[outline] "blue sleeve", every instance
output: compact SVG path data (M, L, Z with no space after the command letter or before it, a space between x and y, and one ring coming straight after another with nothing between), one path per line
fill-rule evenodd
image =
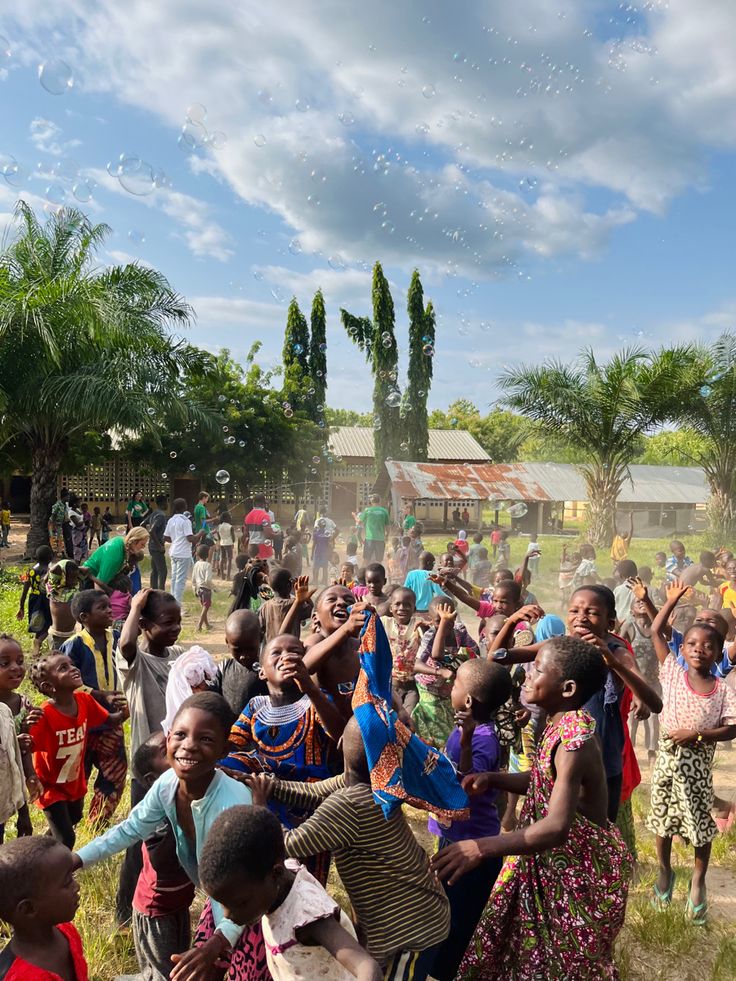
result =
M163 778L159 778L140 803L134 807L126 819L110 829L104 834L82 847L77 853L84 866L94 864L126 849L137 841L142 841L152 836L166 815L161 796Z
M721 660L714 665L715 669L715 674L719 677L725 678L736 666L729 658L727 645L724 645L724 647Z
M685 666L686 663L680 652L683 639L683 634L673 628L671 632L671 638L668 645L671 651L675 656L681 666Z

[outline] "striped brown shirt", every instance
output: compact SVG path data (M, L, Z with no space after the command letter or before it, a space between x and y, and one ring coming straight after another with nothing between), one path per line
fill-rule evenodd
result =
M274 796L290 805L318 809L303 824L285 835L287 856L301 859L326 851L332 851L338 872L352 904L360 931L372 956L383 962L400 950L423 950L445 939L451 926L448 900L442 888L430 872L426 853L416 841L402 812L398 808L387 821L381 809L374 801L370 787L365 784L345 786L344 774L318 783L274 781Z

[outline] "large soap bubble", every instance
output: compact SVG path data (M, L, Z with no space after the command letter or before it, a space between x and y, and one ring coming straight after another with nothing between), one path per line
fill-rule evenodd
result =
M215 479L217 483L224 486L230 481L230 473L226 470L222 469L217 471L215 475Z
M52 58L41 64L38 69L38 75L40 83L47 92L54 95L62 95L73 86L73 75L70 66L60 58Z
M520 518L525 516L528 512L528 507L526 503L522 502L510 506L507 510L508 515L513 518Z

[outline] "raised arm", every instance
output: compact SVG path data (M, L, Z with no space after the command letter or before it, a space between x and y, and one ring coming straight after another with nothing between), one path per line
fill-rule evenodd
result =
M639 577L627 579L626 583L627 587L631 590L635 598L641 601L645 604L651 620L654 621L658 611L652 599L646 586Z
M333 702L314 682L306 666L302 657L297 654L285 654L282 659L281 675L283 680L294 680L302 693L307 695L312 703L323 727L329 737L337 744L343 732L347 720L342 715Z
M478 611L480 607L480 600L470 593L466 592L452 577L433 575L429 578L466 605Z
M666 601L654 617L652 624L652 638L655 652L659 661L663 663L670 651L667 642L671 633L669 626L669 618L680 600L688 591L690 587L678 580L666 585Z
M612 651L608 648L606 641L591 633L581 634L581 639L597 647L601 652L607 665L630 689L637 700L642 703L652 712L659 714L662 710L663 704L661 698L653 688L645 680L631 654L621 644Z
M135 595L131 602L131 607L120 634L119 647L120 652L128 664L132 664L137 654L137 642L141 631L139 623L144 608L151 592L150 588L144 588Z
M372 609L369 603L354 603L347 621L337 630L321 641L308 648L305 654L304 662L310 673L315 673L320 665L349 637L357 637L365 623L365 611Z
M293 634L301 619L301 609L303 604L310 599L316 591L316 589L309 590L309 576L305 575L297 578L295 582L295 597L281 624L279 631L280 634ZM296 630L297 637L300 630Z
M509 647L509 641L513 639L513 634L516 626L523 621L538 620L545 615L543 609L536 604L530 604L520 608L509 616L494 639L493 639L488 647L489 654L496 650ZM502 663L519 663L517 662L504 662Z

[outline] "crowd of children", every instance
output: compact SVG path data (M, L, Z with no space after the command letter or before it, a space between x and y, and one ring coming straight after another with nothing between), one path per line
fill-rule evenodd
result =
M736 738L736 692L727 679L735 660L736 559L704 551L693 563L678 541L654 562L657 573L628 559L631 534L613 539L613 576L603 579L592 545L563 550L558 582L566 618L545 614L531 588L542 553L531 541L519 570L511 571L509 533L495 527L488 541L460 530L438 559L424 547L421 524L407 516L382 561L360 562L361 527L350 530L344 563L335 551L337 528L321 515L310 534L302 508L277 549L258 532L242 552L228 511L210 524L205 494L193 523L178 500L159 537L172 545L172 591L133 588L127 569L104 581L42 547L23 585L18 614L35 638L30 678L43 700L38 708L17 691L26 671L20 644L0 634L0 842L6 822L16 815L17 838L0 846L0 917L12 926L12 939L0 956L0 977L88 981L81 940L72 923L81 891L73 873L125 851L114 911L119 925L131 923L140 981L294 981L298 978L428 981L462 979L614 977L614 943L623 923L635 852L630 797L640 777L633 746L641 726L653 774L647 826L656 837L659 867L651 896L659 906L673 901L672 840L679 835L695 849L686 912L696 925L707 920L706 873L718 820L733 820L729 805L714 799L712 769L716 744ZM181 601L188 572L201 609L197 629L206 630L217 578L229 580L234 561L232 605L224 627L228 656L218 664L203 647L181 647ZM400 800L424 807L436 847L430 859L413 834ZM325 889L333 860L350 904L349 918ZM91 774L97 770L85 817L97 835L73 853ZM131 812L114 825L131 759ZM42 809L50 834L34 838L28 805ZM190 917L197 888L206 900L195 924ZM87 546L103 527L92 515L84 538ZM310 540L312 579L302 573ZM127 751L123 724L131 718Z

